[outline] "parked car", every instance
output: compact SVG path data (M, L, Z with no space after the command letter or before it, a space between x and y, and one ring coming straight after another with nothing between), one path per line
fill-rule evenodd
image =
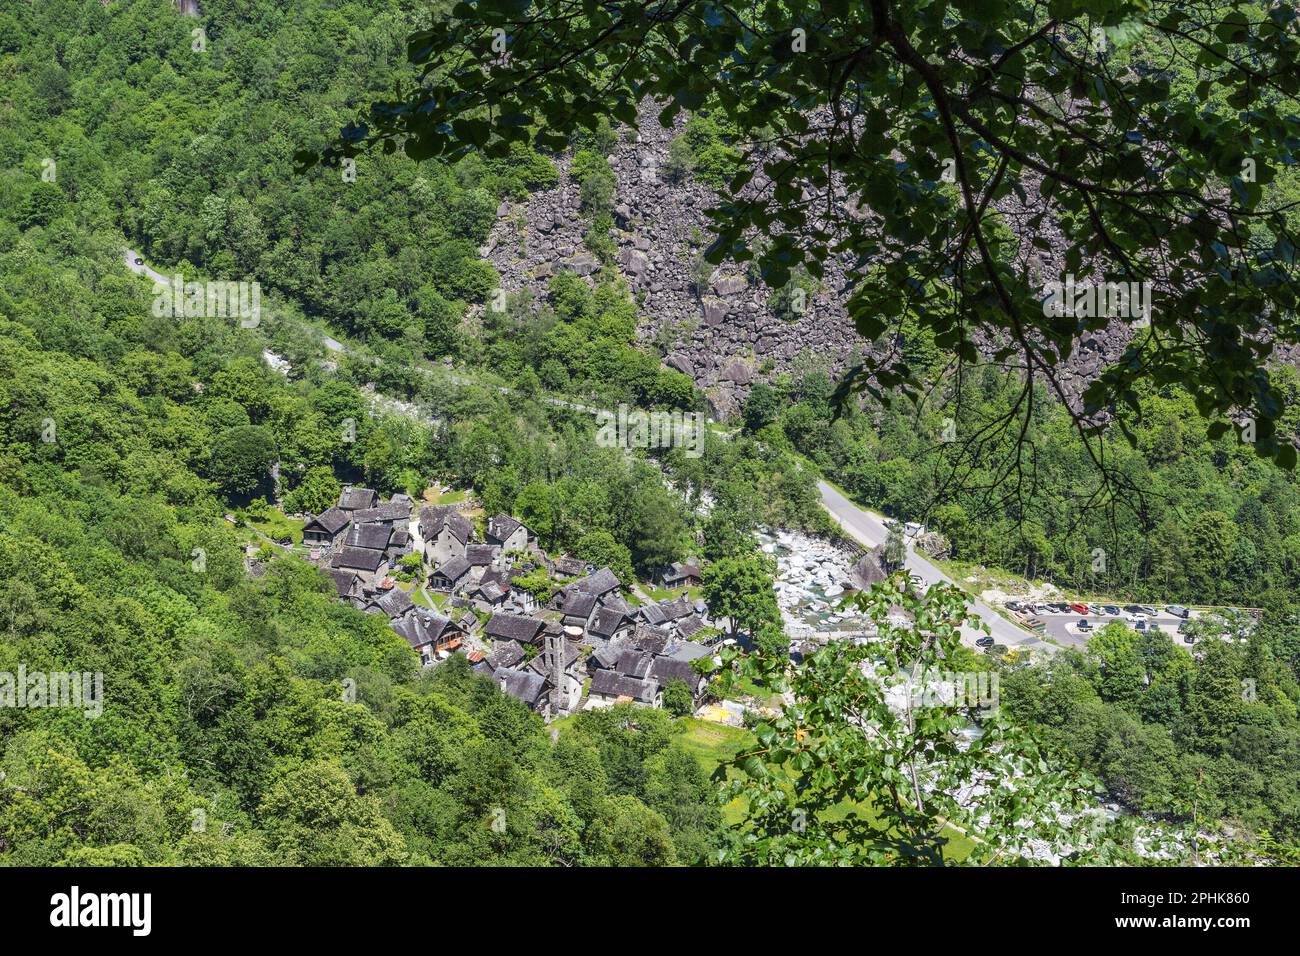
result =
M1189 633L1185 633L1183 637L1183 641L1187 644L1193 644L1195 641L1195 636Z
M1079 631L1084 632L1090 631L1092 629L1089 621L1085 618L1081 618L1077 623L1077 627Z
M1089 608L1086 603L1078 602L1069 604L1069 609L1077 613L1084 615L1089 614Z
M1184 634L1188 632L1189 626L1189 622L1185 620L1178 624L1177 630L1179 634Z
M975 641L976 645L982 648L986 648L991 647L994 643L994 639L990 636L982 636Z
M1190 616L1190 612L1188 608L1178 605L1168 605L1165 610L1171 614L1185 619Z
M1021 610L1023 606L1021 602L1012 600L1005 603L1006 609L1014 612Z
M1112 605L1105 605L1101 608L1101 612L1106 615L1114 616L1118 616L1122 613L1119 607Z
M137 256L134 260L134 265L143 265L143 259Z
M1132 604L1124 606L1123 610L1129 614L1137 614L1142 613L1142 607L1139 605Z
M1147 619L1145 615L1140 613L1130 613L1125 616L1125 622L1131 625L1144 625Z
M1069 605L1065 603L1055 602L1047 604L1047 608L1053 612L1062 613L1069 609Z
M1138 612L1148 616L1155 616L1157 613L1156 609L1152 607L1143 605L1138 605Z

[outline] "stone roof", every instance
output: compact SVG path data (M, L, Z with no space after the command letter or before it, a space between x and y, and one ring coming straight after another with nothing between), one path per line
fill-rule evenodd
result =
M378 501L378 494L372 489L349 486L345 486L341 493L338 508L347 511L352 511L373 507Z
M542 631L545 622L537 618L505 613L495 613L489 620L484 629L484 634L491 638L503 640L516 640L522 643L533 643Z
M355 572L342 568L333 568L329 573L339 597L348 597L352 595L358 580L358 576Z
M599 596L611 591L617 591L620 587L619 580L608 567L603 567L573 584L576 587L585 592Z
M385 522L390 523L409 520L412 512L412 505L409 499L405 501L395 500L372 507L356 510L353 515L353 520L359 522Z
M335 568L349 568L374 572L386 562L382 551L364 548L347 546L334 556L330 565Z
M691 615L681 620L677 624L678 634L684 637L689 638L696 634L706 626L699 617L692 613Z
M578 590L576 585L567 587L556 593L551 602L550 606L554 609L561 611L567 617L587 618L596 607L598 600L598 595Z
M459 581L470 569L470 563L463 557L453 557L436 569L435 573L453 582Z
M333 536L345 527L351 520L348 513L335 506L328 509L317 516L308 520L304 526L304 531L316 526Z
M690 662L663 656L654 658L651 674L661 687L666 685L671 679L679 679L685 682L694 694L698 687L701 675L695 672Z
M516 641L500 641L495 644L492 651L485 660L493 671L500 667L515 667L525 659L526 654L525 647Z
M391 526L380 523L354 523L348 533L346 543L348 547L364 548L381 551L387 548L391 535Z
M501 690L531 707L536 707L546 687L546 681L543 676L530 670L501 667L493 671L492 678Z
M415 607L414 603L407 593L398 587L393 587L376 599L375 603L391 618L400 617Z
M651 703L655 700L658 688L654 679L639 679L626 676L612 670L599 670L591 677L590 693L604 696L627 697L642 703Z
M602 607L597 611L590 624L588 629L590 633L598 637L607 638L611 637L626 622L626 615L612 608Z
M511 516L504 514L498 514L489 519L487 526L487 535L499 543L503 543L517 530L522 526L520 522Z

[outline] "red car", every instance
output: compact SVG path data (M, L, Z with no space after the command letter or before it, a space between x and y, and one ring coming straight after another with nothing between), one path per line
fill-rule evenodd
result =
M1088 605L1083 603L1071 603L1070 606L1071 610L1084 615L1090 613Z

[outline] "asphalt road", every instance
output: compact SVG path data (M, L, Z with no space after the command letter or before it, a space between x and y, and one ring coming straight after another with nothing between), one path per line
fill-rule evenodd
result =
M848 535L867 547L875 547L884 543L887 535L884 517L855 504L826 482L819 480L818 485L823 505L837 521ZM996 642L1020 650L1057 651L1056 647L1006 619L981 600L971 597L972 607L977 616L985 623ZM917 574L930 585L941 581L951 584L956 583L924 556L916 552L909 541L907 545L908 554L905 565L909 572ZM982 631L963 626L962 631L963 641L973 647L977 638L984 635Z
M155 271L145 264L140 254L132 249L124 248L124 262L129 270L139 275L146 276L157 283L169 284L172 280ZM137 259L141 260L138 264Z

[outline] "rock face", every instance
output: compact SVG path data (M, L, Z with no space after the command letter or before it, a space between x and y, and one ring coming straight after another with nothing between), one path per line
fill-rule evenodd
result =
M755 379L791 369L800 355L823 362L830 373L844 371L859 341L842 308L845 279L840 263L829 264L821 292L811 297L798 321L784 322L767 304L773 290L751 279L733 263L707 273L703 288L697 288L696 269L709 232L704 213L717 199L711 189L695 182L669 183L659 171L666 161L669 142L681 129L663 130L651 110L646 110L637 141L622 139L608 158L618 178L612 236L618 248L612 266L624 276L640 304L639 338L666 348L665 364L691 375L708 396L719 416L735 411ZM588 222L581 213L577 183L564 176L558 187L536 193L516 207L503 207L483 251L499 272L506 292L527 288L540 298L551 275L565 269L590 277L601 265L582 245Z
M617 177L612 238L617 249L610 267L623 274L637 298L640 311L639 340L662 349L667 365L691 375L708 396L719 418L737 410L754 381L817 363L834 376L858 361L871 347L856 334L843 306L850 293L843 259L828 260L820 287L794 322L781 319L768 304L773 290L747 276L738 264L726 263L716 270L699 264L710 230L704 213L717 200L713 190L695 181L670 182L660 171L666 163L669 142L685 124L682 116L672 131L660 127L653 106L642 110L640 133L621 137L608 159ZM507 293L526 287L540 298L552 274L566 269L582 276L593 276L603 265L582 243L589 223L581 213L578 184L564 174L558 187L536 193L518 207L503 203L483 253L497 268ZM1109 329L1082 335L1071 355L1057 366L1065 393L1074 405L1089 380L1121 354L1133 331L1119 319ZM1029 219L1043 210L1033 182L1027 182L1027 201L1013 208L999 208L1014 231L1023 237L1021 261L1027 275L1058 276L1064 273L1063 238L1048 219L1037 230L1055 247L1051 253L1031 248ZM840 194L845 213L858 219L868 214L851 196Z

